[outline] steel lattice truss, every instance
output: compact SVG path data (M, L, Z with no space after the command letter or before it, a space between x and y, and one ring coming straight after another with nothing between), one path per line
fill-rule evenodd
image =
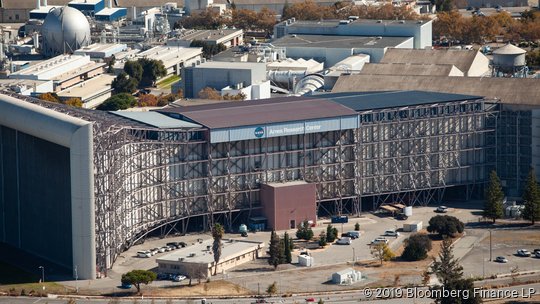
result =
M180 222L184 232L190 217L204 216L207 227L220 218L230 228L237 214L260 209L259 188L261 183L303 180L316 184L318 208L330 214L360 213L362 199L372 199L374 207L389 202L399 202L411 205L440 201L446 188L465 185L468 193L485 182L489 170L495 168L496 156L496 136L497 102L493 100L476 100L373 110L360 113L360 128L354 129L211 144L207 139L209 133L207 129L193 130L169 130L150 127L103 112L78 109L26 98L26 100L94 123L94 176L97 268L99 272L106 273L120 253L151 231Z

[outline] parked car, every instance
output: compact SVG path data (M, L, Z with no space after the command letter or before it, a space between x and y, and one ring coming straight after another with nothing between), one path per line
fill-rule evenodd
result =
M121 286L122 289L130 289L132 288L132 284L128 283L122 283Z
M381 238L377 238L373 240L372 240L371 244L373 245L382 244L388 244L388 239L380 237Z
M343 237L339 239L336 242L336 244L343 245L351 245L352 242L350 237Z
M158 248L158 252L161 253L162 253L166 252L168 248L165 246Z
M386 236L398 237L400 235L399 232L398 232L394 230L386 230L383 235Z
M159 248L156 247L156 248L151 249L152 255L154 255L158 253L159 253Z
M147 258L151 257L151 253L148 251L138 251L137 253L137 257L143 258Z
M534 249L533 252L534 254L538 254L536 253L540 252L540 249Z
M436 211L434 212L439 213L446 213L448 212L448 208L445 206L440 206L434 210Z
M169 242L165 244L168 246L172 246L176 248L180 248L179 242Z
M186 279L186 276L182 275L176 275L173 279L173 281L178 282L180 282Z
M526 249L521 249L517 250L517 255L523 257L527 257L531 256L531 253Z
M167 250L165 251L171 251L177 249L176 246L166 246Z
M400 213L398 214L394 217L398 220L407 220L408 218L408 216L403 213Z
M254 302L251 303L253 304L266 303L270 303L266 300L264 299L256 299L256 301Z
M169 274L163 273L158 273L157 275L157 279L160 280L165 280L169 279Z
M242 237L247 237L248 235L249 234L245 231L241 232L241 234Z
M313 298L306 298L305 301L308 302L315 302L315 299Z
M504 263L508 263L508 259L502 256L498 256L497 258L496 256L495 262Z
M540 252L536 252L535 254L534 252L534 255L536 258L540 258Z
M352 238L353 239L359 238L361 235L362 234L358 231L349 231L348 233L347 231L348 236Z
M183 248L187 246L188 245L184 242L182 241L178 243L182 249Z

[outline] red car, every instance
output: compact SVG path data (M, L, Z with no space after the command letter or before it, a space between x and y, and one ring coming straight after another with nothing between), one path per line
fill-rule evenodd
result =
M308 302L315 302L315 299L313 298L306 298L305 301Z

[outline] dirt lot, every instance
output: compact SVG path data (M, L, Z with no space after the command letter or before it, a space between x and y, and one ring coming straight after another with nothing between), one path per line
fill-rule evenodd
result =
M247 295L253 294L252 292L235 284L224 281L210 281L212 282L197 284L197 282L193 282L193 286L186 286L163 288L145 288L143 291L145 296L160 296L169 297L212 296L221 296L226 295L230 296Z

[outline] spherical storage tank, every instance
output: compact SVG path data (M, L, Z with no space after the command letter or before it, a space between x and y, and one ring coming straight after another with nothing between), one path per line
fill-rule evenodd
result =
M42 26L41 33L43 38L42 53L47 56L54 56L66 53L71 53L80 48L89 45L91 40L90 31L90 26L85 16L78 9L67 7L56 8L52 9L47 15Z
M514 71L517 68L522 67L526 65L525 55L526 51L522 49L511 44L508 44L494 51L493 52L493 59L492 63L499 71L508 72Z

